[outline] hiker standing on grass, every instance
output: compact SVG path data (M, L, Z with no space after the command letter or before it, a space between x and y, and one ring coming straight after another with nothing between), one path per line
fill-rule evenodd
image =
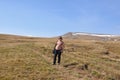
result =
M54 54L53 65L57 64L56 63L56 59L58 55L58 64L60 64L61 58L61 54L63 51L64 45L63 38L60 36L57 41L54 48Z

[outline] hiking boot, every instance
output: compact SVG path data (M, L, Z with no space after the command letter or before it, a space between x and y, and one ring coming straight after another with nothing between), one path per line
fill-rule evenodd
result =
M57 65L53 63L52 65Z
M60 65L60 63L57 64Z

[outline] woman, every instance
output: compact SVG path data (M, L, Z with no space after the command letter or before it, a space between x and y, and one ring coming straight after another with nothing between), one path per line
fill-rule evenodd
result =
M61 54L63 51L64 45L63 38L60 36L57 41L54 48L55 48L54 57L53 61L53 65L57 64L56 63L56 59L58 55L58 64L60 64L61 58Z

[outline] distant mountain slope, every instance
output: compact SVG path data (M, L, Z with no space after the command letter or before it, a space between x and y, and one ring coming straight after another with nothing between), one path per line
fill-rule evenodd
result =
M116 35L106 34L98 34L88 33L74 32L69 32L63 35L65 38L74 39L81 39L94 40L113 40L111 41L115 40L114 41L118 40L116 41L120 40L120 35Z
M22 35L14 35L14 34L0 34L0 39L39 39L39 38L43 38L43 37L34 37L34 36L30 36L28 35L28 36L22 36ZM45 38L45 37L44 37Z
M65 38L70 39L75 39L88 40L93 40L106 41L120 41L120 35L116 35L104 34L96 34L90 33L76 32L69 32L67 33L63 35L61 35ZM35 37L25 36L10 34L0 34L0 40L14 40L18 39L16 40L27 39L43 39L41 38L46 39L44 38L48 39L49 38L43 37L45 38L41 37ZM56 38L57 36L56 37L52 37L52 38Z

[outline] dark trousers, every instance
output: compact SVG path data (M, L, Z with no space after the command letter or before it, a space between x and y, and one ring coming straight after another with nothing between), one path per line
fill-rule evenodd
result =
M55 50L54 57L53 64L56 64L56 59L58 55L58 62L60 65L61 57L61 50Z

